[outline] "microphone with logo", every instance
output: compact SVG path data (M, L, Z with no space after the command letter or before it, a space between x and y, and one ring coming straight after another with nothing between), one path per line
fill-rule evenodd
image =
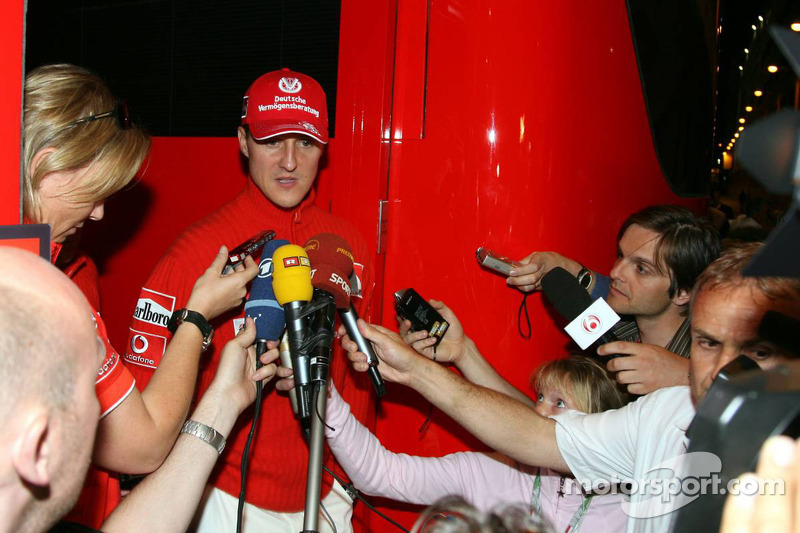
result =
M311 262L311 279L314 290L311 324L313 353L311 369L311 379L324 385L327 381L334 327L335 311L349 306L350 290L348 279L353 267L350 250L345 240L333 234L320 234L313 237L306 243L305 248Z
M359 317L350 299L351 289L348 280L353 270L354 257L346 240L336 234L324 233L311 238L305 248L311 260L314 270L312 282L315 288L323 290L333 294L340 317L348 335L357 345L360 351L367 356L368 374L372 382L378 397L384 396L386 391L384 382L378 368L379 361L373 350L371 345L361 334L357 327L357 321Z
M250 293L245 305L245 315L254 319L256 330L256 368L262 368L260 358L267 350L267 341L280 339L285 326L284 312L276 299L273 287L273 279L272 258L275 251L289 242L283 240L270 240L264 244L259 264L259 273L252 283ZM242 520L246 489L247 474L249 469L250 450L260 417L263 384L260 380L256 385L256 399L252 422L242 455L241 467L240 493L237 514L238 524Z
M281 338L285 325L284 310L275 298L272 279L273 274L272 263L272 256L276 249L289 243L285 240L271 240L264 245L259 265L259 273L252 283L250 294L244 308L246 316L253 318L256 326L256 338L257 368L261 368L262 364L259 358L266 350L266 344L268 340L277 340Z
M283 308L276 300L273 287L273 274L272 257L276 249L290 243L285 240L274 240L269 242L264 246L259 265L259 274L253 282L249 298L245 305L245 313L254 319L257 330L256 344L257 352L257 369L263 366L259 358L266 349L266 340L274 340L281 339L280 348L280 358L282 366L292 368L292 365L287 336L284 332L285 326L285 317ZM298 413L296 393L293 388L288 393L293 412Z
M598 346L619 340L611 329L621 319L601 297L593 302L590 296L573 275L559 267L555 267L542 278L541 285L545 296L553 305L558 313L569 323L564 329L583 351L593 344ZM612 355L606 357L615 358L621 355Z
M311 283L310 260L301 246L288 244L277 248L272 256L273 276L273 287L276 299L283 307L286 322L289 347L294 375L298 414L301 424L306 427L310 418L310 354L308 316L305 308L313 295L313 288Z

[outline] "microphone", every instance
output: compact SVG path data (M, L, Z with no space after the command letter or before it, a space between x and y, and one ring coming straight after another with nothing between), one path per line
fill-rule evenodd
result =
M562 268L556 266L541 279L542 290L548 300L552 303L556 310L568 323L565 330L576 343L584 350L592 344L597 346L619 340L613 332L612 327L621 319L601 297L593 302L590 296L573 275ZM609 358L617 357L620 355L613 355Z
M305 305L311 300L313 293L310 276L310 261L302 247L290 244L279 247L272 255L273 277L273 287L276 299L283 307L286 321L289 348L294 375L299 417L302 425L311 419L310 399L309 327Z
M315 341L314 358L312 365L312 380L326 382L330 360L335 316L335 310L348 307L350 303L350 292L349 277L353 269L353 259L347 242L336 234L324 233L313 236L307 243L305 247L312 265L312 284L314 288L314 314L312 320L312 330Z
M288 334L285 330L279 346L281 366L289 368L293 370L293 366L291 358L291 352L289 346ZM296 391L293 387L288 393L289 398L293 413L297 416L299 412L298 407L297 395Z
M259 264L259 274L253 281L248 299L244 306L245 314L254 319L256 327L256 368L261 368L260 356L266 351L266 341L271 340L276 340L281 338L285 325L284 311L275 298L272 279L273 272L272 265L272 257L275 250L289 242L284 240L271 240L264 245Z
M353 263L354 257L346 240L336 234L324 233L311 238L305 246L314 267L314 274L312 280L314 287L328 292L333 295L340 317L348 335L357 345L360 351L367 356L368 374L372 382L378 397L384 396L386 391L384 382L378 368L379 361L373 350L371 345L361 334L357 327L356 323L359 317L350 300L351 289L348 281L353 270Z

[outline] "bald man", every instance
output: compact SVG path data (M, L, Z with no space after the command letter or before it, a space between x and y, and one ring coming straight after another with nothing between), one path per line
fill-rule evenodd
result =
M90 462L100 410L95 388L98 369L105 356L105 345L97 335L93 312L78 287L48 262L29 252L0 246L0 418L5 422L0 438L0 532L46 532L75 505ZM102 527L105 532L138 531L186 531L200 499L207 479L238 416L255 400L255 380L269 380L275 373L276 345L261 357L265 366L255 372L255 324L248 318L245 329L223 348L216 376L187 423L165 463L130 494ZM160 505L168 497L170 506ZM89 529L77 526L69 531Z
M33 531L46 529L71 509L77 499L90 459L99 413L99 404L94 390L97 371L106 349L96 334L92 311L78 288L52 265L33 254L12 248L0 247L0 413L4 426L0 442L0 509L4 510L0 527L5 531Z

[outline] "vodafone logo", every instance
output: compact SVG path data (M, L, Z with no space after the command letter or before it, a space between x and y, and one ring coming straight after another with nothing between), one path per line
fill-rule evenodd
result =
M273 272L273 266L272 259L273 258L269 257L262 260L259 265L259 271L258 278L268 278L272 276Z
M590 334L593 334L601 328L602 328L602 321L597 315L591 314L585 317L582 322L582 327L584 331Z
M160 362L166 349L167 341L166 337L131 328L130 330L128 346L126 352L123 356L126 362L150 368L156 368Z
M299 92L302 88L302 84L298 78L282 77L279 82L279 89L284 92L292 94Z
M133 353L138 354L144 353L148 350L149 346L149 342L146 337L140 334L136 334L131 337L130 344L130 348Z

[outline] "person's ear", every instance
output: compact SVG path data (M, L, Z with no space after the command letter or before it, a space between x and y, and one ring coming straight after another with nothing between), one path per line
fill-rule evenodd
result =
M683 289L679 289L673 297L672 300L673 303L678 306L684 306L688 304L691 300L691 296L692 292L691 290Z
M244 156L249 158L249 152L247 144L247 136L248 136L247 132L243 126L238 126L237 133L239 142L240 150Z
M13 445L11 461L18 475L25 483L40 487L47 487L51 482L49 469L51 456L50 452L52 436L49 417L43 408L38 408L23 418Z
M32 158L29 167L29 176L33 176L35 173L37 168L53 153L57 150L55 147L45 147L36 152ZM43 179L50 175L48 172L43 178ZM39 187L40 189L42 184L40 181Z

